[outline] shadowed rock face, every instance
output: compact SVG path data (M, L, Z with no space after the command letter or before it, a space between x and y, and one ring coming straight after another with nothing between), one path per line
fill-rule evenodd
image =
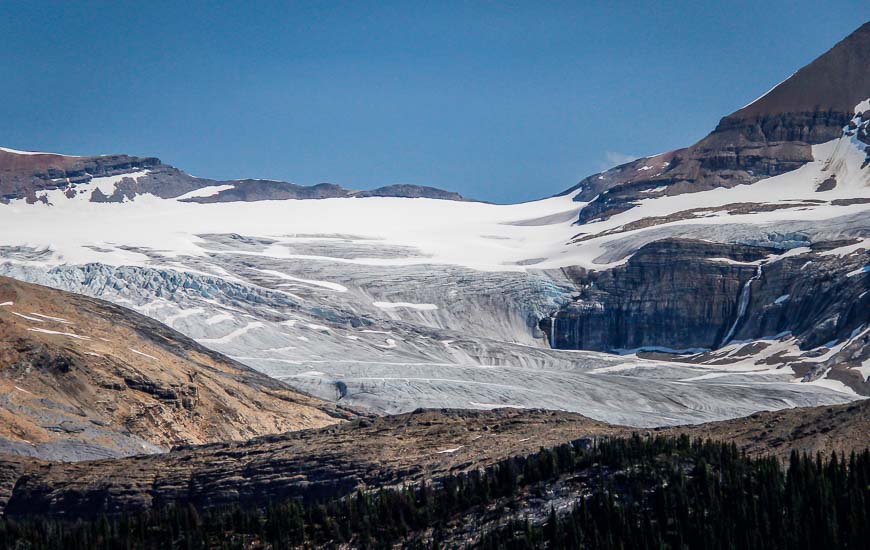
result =
M680 239L668 239L646 245L623 266L601 272L588 272L578 269L565 270L579 290L574 301L540 324L554 348L611 351L657 348L685 351L716 349L731 342L767 338L787 334L796 337L800 350L809 350L832 343L847 341L870 323L870 272L864 267L870 264L870 253L862 249L849 253L837 253L837 248L846 248L851 242L818 243L797 254L766 247L720 244ZM858 339L850 344L852 352L813 368L859 366L869 350ZM862 394L870 394L870 384L856 374L843 380Z
M673 239L651 243L645 246L623 266L602 272L586 272L580 268L565 270L580 291L576 300L558 312L550 327L546 318L541 328L549 332L552 347L564 349L588 349L602 351L624 350L655 346L679 349L713 348L722 340L736 314L742 286L756 274L757 268L753 263L768 255L772 250L736 245L725 245ZM732 258L735 263L710 261L711 258Z
M414 482L483 467L512 456L527 455L540 449L583 438L627 435L640 430L600 423L576 414L552 411L499 409L492 411L426 410L384 418L358 420L338 426L254 439L250 441L176 449L166 454L67 464L50 463L0 456L0 511L8 517L43 515L73 517L142 510L171 505L217 506L240 502L259 506L284 497L309 500L346 495L360 488L374 488ZM870 405L867 401L848 405L759 413L750 417L702 425L641 431L668 435L687 434L691 436L732 441L749 454L787 457L791 449L809 452L851 451L863 449L869 437Z
M566 192L580 191L574 199L592 202L580 212L580 223L608 217L631 208L639 199L651 197L642 193L657 189L659 195L673 195L752 183L764 178L789 172L812 160L811 146L838 138L853 116L855 106L870 96L870 23L866 23L834 47L753 103L723 118L713 132L691 147L641 159L586 178Z

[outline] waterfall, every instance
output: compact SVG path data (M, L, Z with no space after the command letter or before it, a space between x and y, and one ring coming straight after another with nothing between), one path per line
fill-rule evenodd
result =
M730 329L721 343L719 347L726 345L734 335L746 313L751 296L751 286L754 281L758 280L762 276L763 264L757 265L756 274L745 283L742 290L735 319Z

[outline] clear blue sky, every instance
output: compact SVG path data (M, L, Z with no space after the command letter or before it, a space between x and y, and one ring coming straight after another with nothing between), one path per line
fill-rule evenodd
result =
M374 2L221 2L106 2L3 1L0 5L0 146L88 155L117 152L158 157L193 174L213 178L263 177L305 184L332 182L359 189L395 183L416 183L455 190L472 197L499 202L515 202L554 194L625 156L647 155L690 144L712 129L720 117L746 104L870 19L870 3L865 0L733 2Z

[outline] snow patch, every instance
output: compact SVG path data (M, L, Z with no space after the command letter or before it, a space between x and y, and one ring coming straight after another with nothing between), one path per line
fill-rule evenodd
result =
M67 332L48 330L49 329L34 328L33 327L26 329L29 331L47 334L54 335L60 335L82 340L90 340L90 337Z
M43 319L41 319L16 312L13 311L12 314L19 317L23 318L27 320L40 323L44 323L46 321Z
M138 355L140 355L151 359L156 361L159 360L155 357L151 355L135 349L133 348L128 348L130 351Z
M78 158L71 155L64 155L56 153L45 152L27 151L12 149L10 148L0 147L0 151L20 155L47 155L60 156L70 158Z
M401 308L412 309L422 311L433 311L438 309L438 305L427 303L394 302L373 302L373 305L378 308L388 310Z
M213 197L224 191L228 190L235 189L235 185L218 185L216 186L209 186L194 190L177 197L173 200L181 201L193 198L202 198Z
M436 454L450 454L454 453L465 447L462 445L459 446L454 448L450 448L438 451L437 452Z
M64 324L68 324L72 325L73 323L65 319L57 317L54 317L34 312L28 312L32 315L48 320L53 321Z

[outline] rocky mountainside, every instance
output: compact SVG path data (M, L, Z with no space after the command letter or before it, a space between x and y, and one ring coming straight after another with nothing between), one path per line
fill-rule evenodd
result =
M66 464L41 462L6 456L0 459L0 508L5 516L50 515L70 517L189 504L202 507L236 504L258 505L293 497L308 502L350 494L358 489L395 486L481 468L513 456L525 456L545 448L577 440L629 435L637 430L598 422L576 414L549 411L500 409L494 411L420 410L409 414L373 419L364 419L325 428L257 438L246 442L180 448L166 454ZM699 426L662 429L641 434L701 436L734 443L751 455L773 454L786 459L791 449L808 452L864 450L869 437L870 405L866 402L835 407L760 413L747 418Z
M870 395L867 346L870 323L870 248L868 244L870 179L870 25L866 24L807 66L749 105L724 118L710 135L689 148L644 158L587 178L571 190L575 201L582 201L575 243L584 247L606 238L614 243L609 259L622 262L607 271L585 266L564 269L577 288L573 301L540 323L553 347L613 351L651 350L696 353L693 360L708 364L751 364L790 369L803 380L837 379L863 395Z
M863 395L870 395L870 384L863 366L870 358L870 269L870 250L864 249L861 240L813 243L803 249L793 248L786 251L769 246L712 243L683 239L666 239L645 245L623 265L607 271L566 270L579 289L576 300L541 324L554 347L625 352L629 350L672 351L697 354L687 360L710 364L737 364L750 358L773 368L790 368L798 376L809 380L824 376L841 381ZM786 339L792 343L789 347L776 346ZM855 252L843 253L851 247ZM707 352L722 349L723 353Z
M844 127L849 125L855 115L855 107L870 96L870 21L814 61L756 100L722 119L714 131L697 143L687 148L639 159L585 179L565 193L577 191L575 201L592 201L581 210L580 221L586 222L625 211L641 200L657 196L669 196L752 183L794 170L813 160L811 147L840 137Z
M353 417L353 413L308 396L206 348L148 317L106 302L0 277L0 451L61 460L76 460L165 451L175 445L246 439L259 435L324 426Z
M391 185L367 191L350 190L334 184L321 184L305 186L279 181L254 179L219 181L194 177L151 157L143 158L124 155L110 155L83 157L20 151L0 147L0 203L23 199L31 203L49 201L46 192L60 190L67 199L82 195L85 199L94 202L123 202L144 194L165 198L175 198L190 194L189 201L198 203L245 201L366 197L370 196L441 199L461 201L465 199L457 193L419 185ZM100 186L89 185L95 178L103 178Z

